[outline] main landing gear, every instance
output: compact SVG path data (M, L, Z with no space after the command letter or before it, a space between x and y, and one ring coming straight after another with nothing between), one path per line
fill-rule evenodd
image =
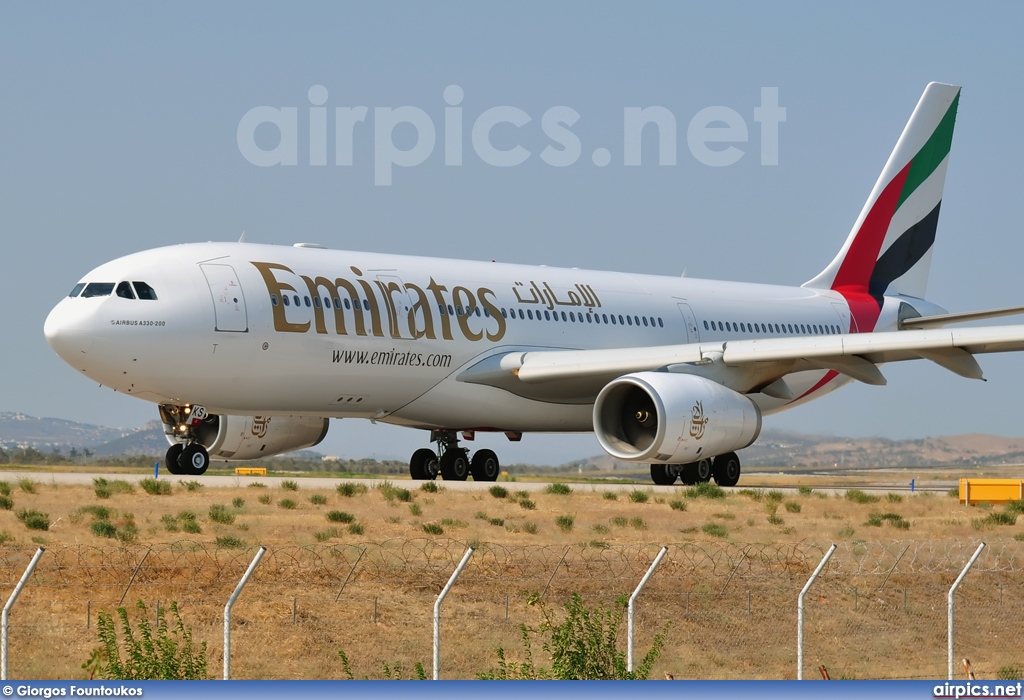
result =
M475 481L496 481L500 471L499 459L492 450L482 449L475 452L470 461L468 449L459 446L456 432L447 430L431 431L431 441L437 443L437 450L422 448L415 451L410 461L410 475L413 480L435 480L439 473L445 481L465 481L471 474Z
M164 467L173 475L199 476L206 472L210 463L210 457L205 447L196 440L196 430L206 422L214 419L208 416L205 408L198 406L179 406L161 405L160 410L165 429L169 428L175 439L184 440L171 445L166 454Z
M717 456L713 460L707 459L687 464L650 464L652 480L659 485L672 485L678 477L684 484L691 485L708 482L713 478L719 486L728 487L735 486L740 478L741 468L738 456L733 452Z

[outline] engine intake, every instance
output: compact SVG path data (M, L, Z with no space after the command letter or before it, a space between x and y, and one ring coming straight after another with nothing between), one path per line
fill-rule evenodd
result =
M662 372L641 372L623 376L606 385L596 399L593 416L595 434L602 447L610 455L623 461L671 464L685 464L747 447L757 439L761 428L761 412L750 399L719 384L693 375Z

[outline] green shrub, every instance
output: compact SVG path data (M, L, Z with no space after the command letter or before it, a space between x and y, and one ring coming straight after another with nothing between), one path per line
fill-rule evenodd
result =
M20 478L18 481L18 486L23 492L31 494L37 494L36 488L37 484L33 480L26 478Z
M782 491L773 489L768 491L766 495L766 499L770 502L779 502L781 503L784 499L784 494Z
M593 532L600 534L609 534L611 530L607 525L601 524L600 523L593 526Z
M723 538L727 536L727 531L725 527L717 523L707 523L702 527L702 531L706 534L716 537Z
M285 490L296 491L300 488L297 482L292 480L283 480L280 484L281 488Z
M161 481L148 476L139 482L139 484L148 495L169 495L171 492L171 483L167 481Z
M1024 679L1024 670L1021 666L1013 665L1004 665L999 668L996 675L996 680L1020 680Z
M773 511L769 513L767 520L771 525L780 525L784 524L783 518Z
M28 529L41 530L45 531L49 529L50 523L48 515L36 510L25 510L23 509L16 514L16 517L23 522Z
M853 528L849 526L845 526L837 531L837 536L841 538L847 538L852 537L855 532Z
M555 521L558 528L564 532L568 532L571 531L574 525L574 517L570 515L566 514L555 517Z
M215 544L217 548L230 549L243 549L247 546L244 541L234 536L227 535L218 537L215 540Z
M326 517L330 522L349 523L356 521L354 516L346 512L334 510L326 513Z
M426 481L419 487L422 491L430 493L438 493L441 489L437 483L433 481Z
M289 499L282 499L278 502L278 506L283 509L294 509L297 507L297 503L293 500Z
M411 492L407 489L395 486L388 481L384 481L377 488L388 503L396 500L402 502L410 502L413 497Z
M13 500L8 496L4 495L0 495L0 509L7 510L11 510L14 504Z
M765 491L762 489L756 489L744 488L737 491L738 494L749 498L754 501L759 502L763 500L765 496Z
M811 487L804 485L798 486L798 491L799 495L804 496L810 496L813 491Z
M234 523L236 515L230 511L227 506L219 504L214 504L210 506L208 516L211 521L214 522L227 525Z
M348 530L350 534L357 535L361 535L364 533L364 529L362 525L358 523L352 523L348 525Z
M95 518L99 520L108 520L111 515L110 509L99 505L91 505L79 508L79 512L84 514L86 513L90 514Z
M533 501L528 498L524 498L519 501L520 507L527 510L532 510L536 509L536 505Z
M341 495L347 497L353 497L353 496L367 493L368 489L365 484L349 482L343 482L336 487L337 492Z
M972 519L972 525L977 529L999 526L1012 526L1016 524L1017 514L1013 512L1004 511L1002 512L996 512L988 513L984 518L978 519Z
M631 526L635 529L640 530L646 530L648 526L642 517L633 517L630 521Z
M720 499L725 497L725 491L716 484L709 482L703 482L696 485L688 487L684 493L685 497L690 498L701 498Z
M117 608L117 614L121 624L123 641L119 642L114 619L108 612L100 612L97 625L100 647L82 667L98 678L105 680L208 680L205 641L197 648L193 645L191 628L185 629L175 601L169 606L175 617L173 625L168 624L162 607L157 609L155 630L150 625L150 614L141 600L135 605L140 613L136 631L131 627L126 608ZM122 647L127 658L122 658Z
M111 538L116 538L117 534L117 529L111 522L104 520L96 520L91 523L91 530L96 536Z
M245 504L245 500L240 497L235 497L232 501L232 506L237 509L243 508Z
M1014 513L1020 515L1024 515L1024 501L1020 500L1008 502L1005 507L1007 513Z
M112 496L113 490L105 478L97 478L93 480L94 486L94 491L97 498L108 498Z
M422 510L421 506L417 503L409 503L410 513L414 516L418 516L422 515Z
M894 493L887 493L886 498L889 503L901 503L904 499L902 495Z
M183 520L181 523L181 529L185 532L191 534L201 534L201 526L197 520L192 519L190 520Z
M267 488L266 484L265 484L261 482L251 482L246 486L249 488Z
M800 513L802 509L801 504L794 502L785 502L785 508L787 512L794 513Z
M194 480L186 482L181 482L180 486L184 487L187 492L197 492L204 486L201 482Z
M0 495L6 496L10 496L12 492L12 488L10 484L6 481L0 480Z
M499 526L503 526L505 521L501 518L491 518L487 521L492 525Z
M323 542L340 537L340 533L337 528L330 528L326 530L314 533L314 538L319 542Z
M272 502L272 496L269 494L261 494L258 498L258 500L261 504L268 505Z
M634 490L629 493L629 498L631 502L636 503L646 503L649 499L649 492L642 490Z
M535 535L538 531L538 527L536 523L527 521L522 525L522 530L528 534Z
M960 491L959 486L954 486L947 491L947 496L959 499L960 495Z
M613 525L621 527L625 527L628 523L628 519L623 516L617 516L610 519Z
M422 530L428 534L436 535L440 535L444 534L444 530L440 523L433 522L422 524Z
M310 495L308 499L311 504L316 505L325 505L328 501L327 496L318 493Z
M567 495L573 492L569 484L559 483L551 483L546 489L546 493L556 495Z
M530 596L528 603L540 607L545 623L535 632L524 624L520 625L524 661L520 663L508 662L504 648L497 648L498 667L477 676L484 680L646 680L664 647L665 630L655 636L650 649L631 673L628 668L626 652L617 646L624 635L618 632L628 604L625 596L620 596L610 610L605 608L587 609L578 593L574 593L565 606L561 622L555 623L555 617L545 606L539 595L535 593ZM531 633L547 633L549 638L541 643L546 656L551 662L551 669L536 666L533 661ZM591 546L604 548L606 543L592 542Z
M606 500L610 500L614 501L618 499L618 493L611 491L606 491L602 493L602 497Z
M669 502L669 504L671 509L681 511L685 511L687 507L686 503L681 500L673 500Z
M870 495L859 489L849 489L845 494L845 499L859 504L865 504L876 503L881 499L875 495Z
M489 488L489 492L493 497L501 499L508 497L508 490L500 485L494 485Z

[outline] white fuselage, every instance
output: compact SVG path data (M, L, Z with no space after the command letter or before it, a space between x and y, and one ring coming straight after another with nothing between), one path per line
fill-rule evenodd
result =
M81 279L83 284L143 281L155 291L156 299L124 298L116 294L65 298L50 312L45 331L52 346L66 361L102 385L158 404L202 404L212 413L374 418L390 423L427 428L563 432L592 430L592 396L528 398L499 388L458 380L459 373L490 356L520 350L633 348L697 343L718 351L728 340L788 336L830 335L851 332L850 309L841 294L825 290L544 267L239 243L207 243L172 246L126 256L96 268ZM847 381L834 373L808 370L787 377L795 398L784 400L757 394L750 396L763 412L777 411L826 393ZM886 303L875 330L895 327L895 314Z

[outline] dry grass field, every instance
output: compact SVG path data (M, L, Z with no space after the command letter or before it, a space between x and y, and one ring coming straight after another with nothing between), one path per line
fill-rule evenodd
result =
M841 545L808 599L805 678L821 663L836 677L885 678L945 676L945 592L980 540L990 546L958 595L958 655L970 656L981 678L1024 665L1024 653L1015 630L1024 609L1024 522L1003 506L966 508L942 493L854 492L853 498L816 492L736 489L719 494L680 487L585 491L568 485L528 493L507 482L490 491L423 490L417 482L391 481L366 489L341 481L338 488L310 488L301 476L270 488L255 477L245 485L215 488L183 478L161 479L165 493L151 493L114 475L98 486L58 484L46 474L0 473L1 576L6 598L38 545L48 549L11 615L11 677L76 678L96 643L96 614L141 599L151 608L178 600L185 623L209 647L210 673L220 675L223 605L260 544L269 551L233 611L233 678L342 678L338 649L345 649L357 676L380 677L397 662L406 674L419 661L430 671L433 602L468 545L477 550L446 602L442 617L442 678L468 678L495 666L498 645L519 654L519 624L539 625L542 610L526 604L524 593L538 592L554 614L570 594L579 592L589 606L606 605L633 589L663 544L671 550L638 604L637 647L642 656L654 634L666 630L669 641L652 677L701 678L795 678L796 596L830 542ZM539 639L534 660L545 665Z

